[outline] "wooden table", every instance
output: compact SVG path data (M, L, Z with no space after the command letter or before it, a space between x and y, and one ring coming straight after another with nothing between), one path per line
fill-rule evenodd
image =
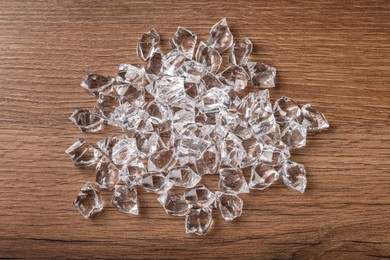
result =
M153 258L237 258L358 259L390 257L390 45L390 2L386 1L323 1L316 3L309 1L230 1L193 3L189 2L149 1L0 1L0 258L34 257ZM197 33L200 40L205 40L211 26L225 16L236 38L249 37L255 46L251 60L265 62L278 68L277 88L271 91L272 100L285 95L296 99L303 104L309 102L318 106L326 115L331 125L329 130L308 136L307 147L294 152L292 159L305 165L308 173L308 185L305 195L286 189L279 183L264 191L241 196L245 202L242 218L231 223L223 221L216 210L213 230L205 237L184 234L184 218L167 216L156 200L156 195L140 192L140 215L136 217L121 214L108 203L111 193L102 193L107 206L103 212L91 220L84 220L73 208L72 202L80 187L88 180L94 181L94 169L77 169L64 152L77 138L83 137L92 143L113 132L113 128L106 128L101 134L82 134L67 118L77 108L92 108L95 98L79 86L82 76L88 71L114 75L120 63L141 63L135 53L136 42L143 32L154 26L161 33L163 51L169 50L169 41L179 24ZM207 177L206 183L216 186L217 178Z

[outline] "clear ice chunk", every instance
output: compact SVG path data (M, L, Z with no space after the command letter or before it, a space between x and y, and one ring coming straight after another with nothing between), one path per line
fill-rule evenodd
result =
M245 168L253 165L259 160L260 156L262 153L263 147L262 143L258 142L253 136L252 138L246 139L242 141L242 145L245 152L245 156L243 156L242 161L241 159L240 166L241 168Z
M174 36L171 41L171 44L172 48L176 48L182 52L188 59L192 59L193 54L197 39L197 38L196 34L185 28L179 26Z
M315 131L323 129L329 128L329 124L323 113L322 113L315 107L310 104L305 104L301 109L301 115L298 119L302 126L306 128L309 131Z
M171 106L176 104L183 100L185 96L184 81L185 80L181 77L175 77L165 76L154 82L155 101L161 103L168 104Z
M229 52L229 62L230 64L242 66L247 64L249 57L252 52L253 46L252 42L246 37L244 37L244 38L237 42L236 42L230 47Z
M118 137L114 136L109 136L97 142L97 145L100 150L105 154L111 158L112 152L112 150L116 143L120 140Z
M82 82L81 83L81 87L85 88L87 90L91 93L96 96L98 96L100 92L104 92L107 93L111 91L112 89L112 85L114 81L114 78L108 76L104 76L96 74L88 74L86 75L85 75Z
M145 103L143 110L147 113L148 117L149 120L154 124L160 124L165 122L172 117L172 113L169 107L164 103L152 101Z
M265 145L260 156L260 162L264 164L268 164L274 166L283 164L290 156L290 153L287 146L283 145L274 145L268 146L270 145Z
M194 233L198 235L206 235L212 225L213 221L212 216L212 207L207 207L209 208L192 209L186 214L185 219L185 229L187 234L192 233Z
M140 107L144 104L145 100L145 90L143 89L137 88L130 84L123 84L119 85L114 85L114 90L118 93L121 103L123 103L127 102L136 107ZM118 106L115 102L116 106Z
M174 149L163 149L158 151L152 155L148 158L148 171L158 172L162 171L166 171L170 169L176 164L177 160L175 156L175 154Z
M249 193L249 190L248 185L242 172L240 168L224 168L219 170L220 178L219 185L218 185L220 190L221 189L228 193Z
M166 149L173 147L176 139L176 137L173 131L171 121L168 121L161 124L158 124L156 127L156 133L159 135L162 146Z
M73 112L69 119L81 130L84 132L97 132L101 130L104 120L104 119L100 117L96 114L86 109L80 109Z
M115 185L115 189L111 202L111 204L116 206L120 212L122 212L128 214L139 215L138 204L137 192L135 188L136 187L130 187L126 185Z
M220 163L220 158L219 153L215 145L212 145L204 151L204 152L198 160L196 160L195 165L197 173L201 176L208 174L217 174L218 172L219 167Z
M66 152L70 157L75 165L79 167L83 167L90 166L94 165L100 157L101 153L96 149L84 140L80 139L77 141L71 146L66 150Z
M136 144L136 139L134 138L128 138L127 136L123 136L114 146L112 150L112 161L117 165L123 165L128 163L132 161L133 160L137 159L138 155L138 152Z
M251 175L250 179L249 186L250 189L263 190L270 186L270 185L278 179L278 173L274 168L272 165L267 165L259 163L260 164L253 165L252 169L251 170Z
M218 51L214 50L216 49L211 48L201 41L199 44L195 57L195 60L199 63L203 64L203 67L204 65L206 71L212 74L216 74L218 71L222 63L222 58Z
M175 74L184 78L186 82L192 82L199 83L201 80L205 72L205 66L201 63L192 60L183 63L183 65L177 70Z
M232 65L229 67L219 74L218 73L220 81L226 85L228 85L234 89L236 91L244 90L247 85L249 78L249 77L244 68L234 65Z
M150 76L151 75L154 75L150 77L153 79L156 76L161 72L162 65L162 57L165 55L159 50L161 49L157 49L155 53L151 57L148 62L145 68L145 72Z
M214 201L215 200L215 196L205 185L201 184L192 188L186 189L184 193L185 198L189 203L192 207L202 208L206 208L210 206Z
M107 94L102 92L103 93L100 93L95 105L93 109L93 112L98 115L98 116L107 120L108 120L115 109L120 103L119 97L111 94Z
M176 187L181 187L190 188L196 185L201 179L201 177L194 172L189 166L185 165L186 166L176 167L174 168L169 171L167 177L172 184Z
M286 161L286 162L283 166L279 171L279 176L280 174L282 178L285 185L289 188L297 191L301 193L304 193L307 184L306 173L304 165L291 161Z
M172 76L174 76L177 69L181 68L181 67L187 59L185 55L179 50L178 49L174 49L162 57L162 64L161 73L165 75Z
M137 46L137 56L146 61L147 60L151 58L156 51L157 47L160 42L160 36L158 32L153 28L148 31L148 32L144 33L140 40L138 41Z
M298 103L294 100L290 98L284 96L275 101L274 109L274 115L278 123L285 123L291 120L294 120L298 118L301 114L301 110L299 107Z
M119 179L127 184L128 186L132 186L137 185L140 181L147 173L146 169L143 162L139 161L131 161L123 166L119 173Z
M218 142L221 156L221 164L225 166L233 167L237 167L241 163L242 159L246 156L245 151L242 145L242 141L234 134L229 132L225 139L221 138Z
M103 155L97 165L96 170L96 186L100 189L104 189L113 190L115 185L118 183L119 179L119 171L115 165L109 160L109 158Z
M150 83L147 77L146 76L146 72L144 68L140 68L136 66L129 64L121 64L118 70L118 74L116 78L116 81L121 84L130 84L135 87L142 89L143 88Z
M158 200L163 207L167 214L175 216L182 216L186 215L189 211L190 210L190 206L189 204L183 197L172 192L168 191L168 192L162 194L158 199Z
M226 220L231 221L241 216L243 207L243 202L241 198L240 198L235 194L231 194L220 192L216 192L215 195L216 195L215 206L220 212L221 216Z
M283 143L291 149L298 148L305 146L306 144L307 129L294 121L289 121L289 122L285 124L281 131L281 142Z
M252 62L248 62L247 64L251 79L254 86L260 88L274 88L275 86L276 69L263 63Z
M143 158L147 158L148 157L157 151L160 147L160 138L158 134L154 132L148 133L138 133L134 134L134 138L136 139L137 148L139 152L139 156Z
M210 47L215 49L216 50L221 53L231 47L233 43L233 36L229 29L228 24L226 20L226 18L223 18L211 28L210 34L206 42Z
M94 187L90 184L92 183L87 182L81 189L78 194L73 203L75 208L77 209L82 216L86 219L99 212L102 211L103 207L101 196L99 191L93 188Z
M139 179L137 184L141 186L149 193L155 193L159 194L163 192L168 191L172 186L172 182L171 184L167 178L166 178L162 172L149 172L141 176L142 178Z
M226 92L220 89L216 88L210 88L206 93L201 100L198 105L198 107L203 113L217 112L221 109L228 109L230 106L230 98Z

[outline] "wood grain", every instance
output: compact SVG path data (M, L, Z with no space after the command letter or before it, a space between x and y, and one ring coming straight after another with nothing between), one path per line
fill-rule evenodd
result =
M179 3L162 1L0 1L0 254L0 258L110 258L167 258L338 259L390 258L390 39L390 1L385 1L267 1L183 1ZM279 183L264 191L242 196L245 202L243 216L229 224L216 214L212 231L205 237L184 234L184 219L166 216L153 194L140 193L140 217L128 217L109 206L97 217L86 221L73 209L72 202L78 190L87 180L93 181L93 169L81 170L73 166L64 150L80 136L93 143L114 130L108 127L100 134L82 134L67 118L76 108L93 107L94 98L78 86L82 76L87 71L114 75L119 63L140 63L135 54L135 43L142 33L153 26L161 32L163 50L168 50L170 38L179 24L195 31L202 40L206 39L210 27L222 17L226 17L236 38L248 36L255 46L251 59L267 62L278 69L277 88L270 93L273 99L286 95L305 103L317 104L328 118L332 128L319 134L309 136L307 147L293 153L293 159L306 165L308 176L307 192L303 195L286 189ZM204 181L215 186L216 180L211 177ZM110 194L103 193L104 200L108 202Z

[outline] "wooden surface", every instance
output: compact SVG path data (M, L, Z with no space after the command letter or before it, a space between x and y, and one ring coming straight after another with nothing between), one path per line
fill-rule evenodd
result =
M198 258L313 259L359 259L390 258L390 55L390 1L341 1L314 3L310 1L230 1L197 4L160 1L100 1L0 1L0 258L34 257L153 258ZM93 107L94 98L79 86L83 74L89 71L106 74L115 74L119 63L140 63L135 54L135 43L143 32L154 26L162 34L162 49L167 52L169 40L179 24L198 33L198 39L205 40L211 26L225 16L236 38L248 36L255 45L252 61L265 61L278 69L277 88L271 91L272 100L284 95L317 105L326 115L331 125L328 131L308 137L307 147L294 152L292 159L305 165L308 173L308 186L304 195L286 189L279 183L264 191L241 196L245 202L243 216L232 223L223 221L216 211L213 230L205 237L184 234L184 218L167 216L156 200L156 195L140 192L140 216L125 216L109 205L95 218L85 221L73 208L72 202L80 187L88 180L94 181L93 169L82 170L75 167L64 152L79 136L94 142L114 131L111 127L98 134L82 134L67 118L76 108ZM208 177L204 182L216 186L216 178ZM110 194L104 192L103 197L107 204Z

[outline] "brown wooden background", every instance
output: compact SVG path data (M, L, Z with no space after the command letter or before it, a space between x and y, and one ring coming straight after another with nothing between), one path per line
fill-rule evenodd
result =
M0 258L49 257L206 258L222 257L226 258L335 259L390 258L390 25L390 1L319 1L237 1L195 3L155 1L0 1ZM114 131L111 127L98 134L82 134L67 118L76 108L93 107L94 98L79 86L83 74L89 71L115 75L119 63L141 63L135 54L136 40L149 28L154 27L161 33L163 50L168 51L168 43L179 24L196 32L201 40L205 40L211 26L225 16L236 38L248 36L255 45L252 60L266 62L278 69L277 88L271 91L272 100L284 95L320 106L332 126L329 130L309 137L307 147L295 152L292 159L305 165L308 173L308 187L304 195L285 189L280 183L264 191L242 196L245 202L243 215L237 222L224 222L216 212L213 230L205 237L184 234L184 218L167 216L152 194L140 193L140 217L123 215L109 205L98 217L86 221L73 209L72 202L79 189L87 180L94 181L93 169L82 170L74 167L64 151L80 136L94 142ZM216 180L211 177L205 182L216 186ZM105 202L109 200L109 193L104 193Z

